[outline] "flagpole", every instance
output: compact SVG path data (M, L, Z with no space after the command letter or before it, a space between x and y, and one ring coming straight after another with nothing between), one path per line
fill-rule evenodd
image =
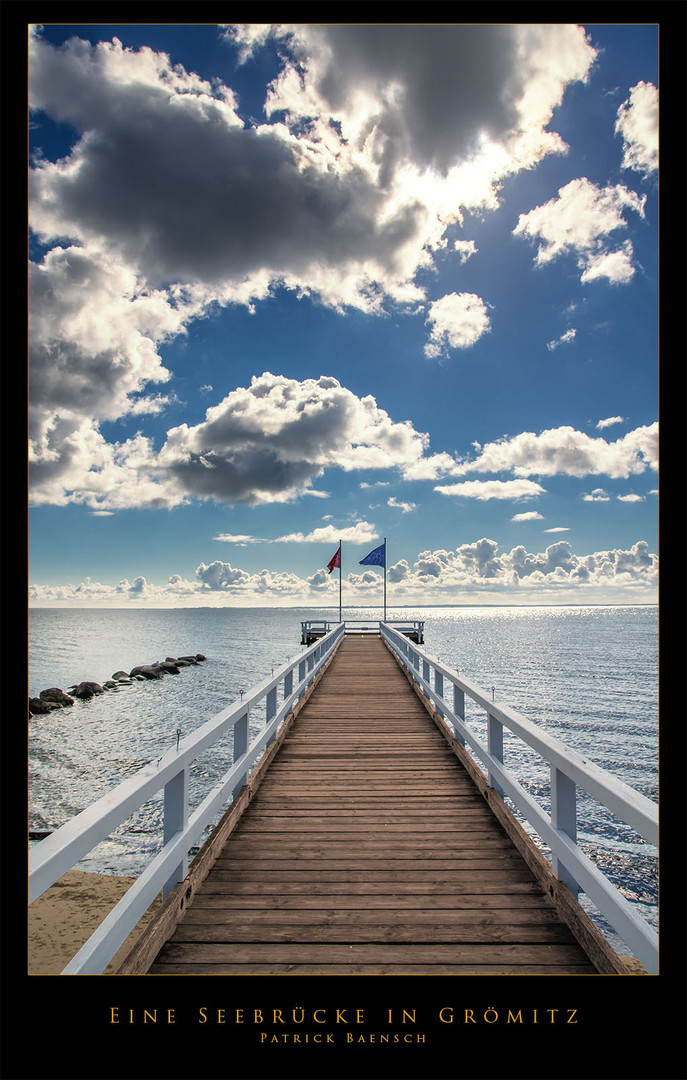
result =
M385 536L385 623L387 620L387 539Z
M387 564L386 555L386 536L384 539L384 622L386 622L386 562Z
M340 551L339 562L340 577L339 600L339 624L342 620L342 565L341 567L342 559L342 542L340 539L339 553Z

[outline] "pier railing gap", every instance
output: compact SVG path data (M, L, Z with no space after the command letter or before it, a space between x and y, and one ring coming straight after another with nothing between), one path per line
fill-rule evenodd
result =
M486 774L489 785L503 798L508 798L551 851L553 871L574 895L584 892L650 973L658 972L658 936L654 930L577 845L577 789L581 788L636 831L652 845L658 846L658 806L649 799L544 731L536 724L509 708L490 699L486 691L449 668L388 624L379 623L382 637L436 711L450 726L458 742L471 750ZM504 765L504 727L532 748L549 766L551 781L551 815L545 812ZM480 740L465 721L465 694L486 712L487 744ZM453 689L452 705L445 695L445 680Z

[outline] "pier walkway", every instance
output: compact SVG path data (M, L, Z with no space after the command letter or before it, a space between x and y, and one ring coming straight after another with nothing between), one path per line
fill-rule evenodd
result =
M471 769L467 754L409 679L381 637L345 635L316 686L302 704L238 799L221 842L211 837L195 860L210 866L178 886L163 908L167 911L137 944L121 971L157 974L531 974L589 974L626 970L499 798Z

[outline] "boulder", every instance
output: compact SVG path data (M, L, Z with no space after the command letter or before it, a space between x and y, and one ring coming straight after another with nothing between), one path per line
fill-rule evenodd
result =
M66 694L62 689L55 687L51 687L40 692L40 699L47 702L52 702L61 707L66 707L74 704L74 699Z
M53 710L62 708L58 703L39 698L29 698L29 716L36 715L43 715L53 711Z
M196 664L197 660L195 655L185 655L178 658L177 662L182 661L188 664Z
M95 696L95 691L92 685L87 682L81 682L72 689L74 696L80 699L87 700Z
M131 676L141 676L146 679L158 679L163 677L163 672L160 668L153 665L140 665L133 668L130 673Z
M119 670L112 675L111 679L115 681L120 681L129 678L129 673L123 670Z
M204 661L206 660L206 656L204 654L198 653L197 652L196 657L195 657L197 661Z
M166 673L176 674L180 673L180 668L177 662L164 661L154 665L159 668Z

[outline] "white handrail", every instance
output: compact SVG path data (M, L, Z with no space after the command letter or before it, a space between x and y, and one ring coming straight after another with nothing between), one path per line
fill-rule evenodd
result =
M156 760L149 763L29 850L29 904L35 899L159 790L165 788L165 819L183 823L180 828L166 826L163 846L134 884L64 970L63 974L100 974L162 888L165 893L185 877L187 853L224 805L243 788L258 757L275 737L280 726L344 636L344 624L339 624L312 646L282 666L276 673L248 692L241 702L227 707ZM229 769L189 818L186 805L188 767L207 748L234 726L234 759ZM251 709L264 700L266 704L266 725L248 746L248 716ZM277 710L277 688L283 684L283 700Z
M491 786L502 796L507 795L552 852L554 870L573 892L584 891L651 974L658 972L658 936L649 924L582 852L576 844L576 788L580 787L637 831L652 845L658 845L658 806L649 799L510 708L496 703L477 685L448 667L385 623L380 623L381 635L436 709L449 724L460 742L469 746L484 765ZM503 762L503 727L508 728L551 766L551 816L547 814L508 771ZM488 741L486 747L464 720L464 694L486 710ZM454 687L452 705L444 697L444 678Z

